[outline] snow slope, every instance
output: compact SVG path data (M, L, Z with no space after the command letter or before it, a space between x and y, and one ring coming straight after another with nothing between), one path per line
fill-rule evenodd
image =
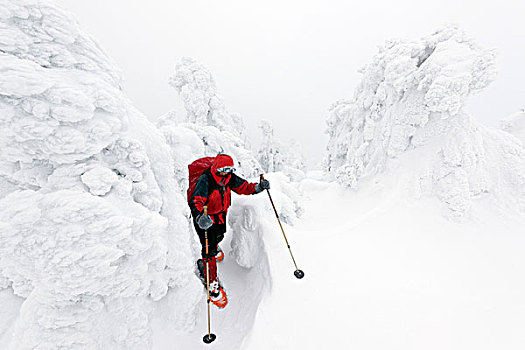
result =
M176 343L187 349L331 349L341 348L364 349L521 349L525 339L522 330L525 325L525 303L522 297L525 287L521 272L525 267L523 226L525 217L495 213L490 206L476 208L476 219L467 218L462 222L452 221L442 215L437 198L416 199L406 196L406 189L402 186L412 175L408 169L420 155L414 150L399 165L363 184L359 191L350 190L335 182L329 183L321 180L325 174L310 174L299 186L309 199L304 201L305 213L293 227L284 222L284 228L299 266L305 273L304 279L298 280L293 276L294 267L266 195L235 199L230 218L231 241L222 245L227 257L218 267L231 300L225 310L212 309L212 331L219 337L212 345L205 345L201 339L207 330L205 302L201 303L197 325L190 334L171 329L166 323L156 322L154 350L169 349ZM278 191L280 182L273 177L273 197L278 208L283 201Z
M477 213L484 219L459 223L448 220L441 215L438 201L434 199L419 200L407 199L396 186L410 173L390 173L364 185L357 193L338 184L309 179L302 181L302 190L309 195L303 218L295 227L284 225L299 266L305 273L304 280L296 280L292 273L294 269L279 231L265 231L266 247L273 277L271 294L262 301L251 333L241 349L335 349L339 348L364 349L521 349L525 341L525 303L522 296L525 291L525 282L521 277L525 262L522 252L525 247L524 217L500 217L488 207Z

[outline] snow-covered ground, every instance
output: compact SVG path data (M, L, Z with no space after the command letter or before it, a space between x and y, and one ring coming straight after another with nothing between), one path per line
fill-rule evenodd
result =
M225 310L212 309L212 330L217 336L216 342L206 346L201 340L207 329L205 299L201 300L200 318L193 332L185 333L171 329L164 309L155 320L155 349L169 349L176 345L183 349L419 349L522 349L525 339L522 329L525 325L525 281L521 277L525 264L524 218L495 213L482 202L476 204L475 217L461 222L454 222L442 216L439 200L430 197L422 200L415 200L402 195L403 189L397 186L406 173L406 164L401 163L373 181L367 183L357 192L321 179L323 175L313 173L299 185L309 199L304 201L305 214L294 226L283 224L299 267L305 271L305 279L299 280L293 276L294 267L266 195L236 199L232 214L243 220L256 213L257 219L238 227L235 219L223 246L227 254L225 261L219 265L219 272L229 292L230 302ZM243 251L251 253L252 259L245 266L235 251L238 244L244 244ZM279 205L279 195L273 199Z
M403 199L397 191L392 191L393 179L383 178L369 184L358 193L344 189L337 185L310 179L303 181L302 188L311 198L305 204L304 218L294 227L286 227L298 263L305 273L304 280L296 280L292 274L293 268L283 243L273 233L267 233L273 246L267 247L273 279L272 294L261 303L252 332L244 344L244 349L333 349L340 348L365 349L522 349L525 342L523 330L525 323L525 282L521 275L525 265L524 217L520 220L500 216L487 208L480 208L478 220L458 223L442 218L438 201L434 199L415 201Z

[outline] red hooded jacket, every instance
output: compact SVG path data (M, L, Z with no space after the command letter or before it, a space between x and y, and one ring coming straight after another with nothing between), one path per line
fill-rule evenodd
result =
M217 169L224 167L234 167L233 159L229 156L224 154L220 154L216 156L213 164L210 169L205 171L197 181L195 189L190 199L189 204L193 217L195 218L202 213L204 205L208 205L208 214L215 223L224 224L227 212L231 202L231 190L238 194L248 195L256 193L255 187L257 183L249 183L235 174L231 173L224 177L217 175Z

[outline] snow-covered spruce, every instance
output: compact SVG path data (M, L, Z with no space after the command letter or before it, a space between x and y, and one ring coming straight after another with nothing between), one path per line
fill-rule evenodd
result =
M183 57L176 65L174 73L169 80L170 85L177 90L187 112L186 121L190 123L213 126L222 131L226 131L241 139L243 145L248 146L245 132L244 121L239 115L231 113L227 110L222 98L217 92L215 81L212 74L202 65L191 58Z
M182 58L176 65L174 73L169 80L171 85L175 88L184 104L186 115L179 121L174 111L170 111L160 118L157 123L158 128L164 135L171 148L173 158L175 162L176 176L182 186L186 186L187 178L187 164L200 157L207 156L214 156L221 152L231 155L237 163L238 174L244 177L254 177L261 173L261 166L249 150L250 146L246 139L243 119L238 115L229 113L224 104L221 97L217 94L215 81L211 73L204 67L191 58Z
M293 181L299 181L305 178L305 161L301 146L297 141L292 139L289 145L283 145L283 143L274 136L274 130L272 124L267 120L262 120L259 124L262 134L262 141L257 154L258 159L263 169L267 172L282 172L288 175Z
M155 301L166 295L170 286L177 297L171 302L176 321L180 327L193 325L195 304L200 297L201 288L193 273L192 241L186 216L187 210L180 188L172 176L174 171L169 149L162 136L131 104L120 89L120 77L112 62L89 36L83 34L70 15L43 1L30 0L22 2L1 0L0 5L0 63L2 69L0 87L0 288L8 288L25 299L14 327L14 334L0 332L4 344L10 343L12 349L148 349L152 343L149 320Z
M408 151L418 149L422 153L413 167L418 169L410 176L409 187L419 195L436 195L453 216L461 216L470 210L473 197L488 197L512 209L525 210L525 152L522 145L513 137L503 132L481 126L463 111L463 105L469 95L486 87L495 76L494 62L495 52L481 47L455 27L448 27L418 41L391 41L386 43L363 70L363 78L351 100L337 102L329 109L328 132L330 136L325 167L341 183L354 189L361 180L383 172L390 166L394 166L393 159L402 159Z

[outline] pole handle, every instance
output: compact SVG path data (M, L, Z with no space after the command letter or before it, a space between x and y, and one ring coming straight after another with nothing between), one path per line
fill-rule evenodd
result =
M260 179L261 181L265 180L264 177L264 175L262 174L260 174Z
M208 209L207 206L204 206L203 209L204 216L207 216L208 215L207 212Z

